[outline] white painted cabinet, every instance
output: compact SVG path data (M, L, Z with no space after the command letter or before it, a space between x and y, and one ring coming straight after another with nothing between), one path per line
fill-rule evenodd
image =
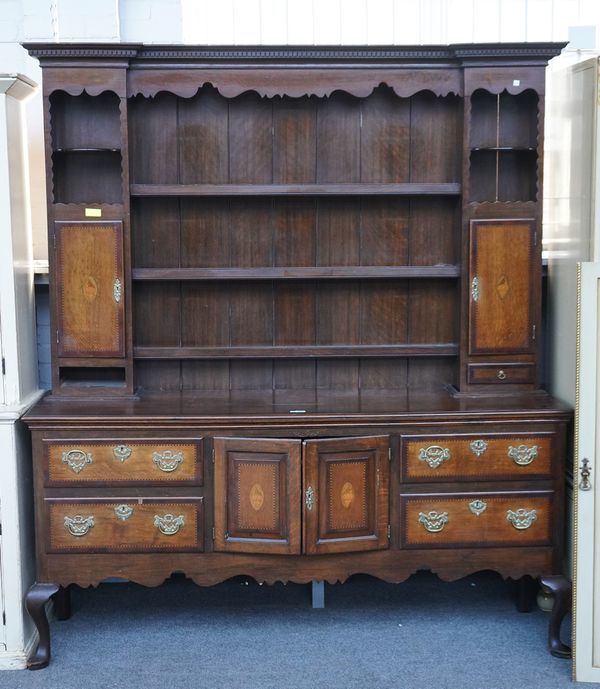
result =
M28 654L36 641L33 628L23 606L23 595L34 578L34 562L31 493L31 466L29 437L19 418L38 397L32 258L26 136L24 124L23 102L35 91L35 85L25 77L13 74L0 74L0 350L2 361L0 396L0 553L0 670L25 667Z
M579 681L600 682L600 591L593 581L598 581L600 564L600 439L599 419L600 369L597 362L600 349L600 149L599 57L575 53L554 63L550 80L548 118L549 143L545 172L549 183L545 207L544 238L549 254L549 308L551 392L576 407L572 480L568 493L572 516L572 557L569 566L572 572L574 589L573 650L573 677Z

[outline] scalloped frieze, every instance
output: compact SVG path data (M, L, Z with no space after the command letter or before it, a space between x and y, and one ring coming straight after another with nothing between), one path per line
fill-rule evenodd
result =
M359 98L367 97L380 85L389 86L399 97L409 97L421 91L431 91L435 96L462 95L462 85L459 70L447 69L415 71L356 69L351 70L313 68L313 69L279 70L275 69L231 70L190 69L179 72L175 79L171 70L142 70L130 72L128 80L128 96L152 97L163 90L184 98L192 98L202 86L211 85L225 98L233 98L251 90L263 97L287 96L292 97L314 96L321 97L329 96L335 91L343 91Z

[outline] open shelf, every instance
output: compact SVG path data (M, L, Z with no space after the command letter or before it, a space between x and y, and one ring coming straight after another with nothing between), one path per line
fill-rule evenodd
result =
M361 279L444 278L460 277L460 265L447 265L429 266L360 266L302 267L219 268L142 268L132 269L132 279L153 281L164 280L168 281L191 280L199 281L234 280L294 280L317 279Z
M391 357L395 356L428 357L455 356L459 352L457 343L434 344L359 345L279 346L215 347L134 347L134 357L140 359L221 359L244 358L303 358Z
M338 196L373 195L460 195L462 186L458 183L361 183L324 184L130 184L130 192L132 196L306 196L333 195Z

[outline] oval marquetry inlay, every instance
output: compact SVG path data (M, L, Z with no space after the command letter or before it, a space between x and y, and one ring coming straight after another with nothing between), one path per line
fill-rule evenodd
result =
M85 281L83 287L82 291L85 298L90 301L96 299L98 292L98 285L96 280L92 276L88 276Z
M355 496L355 491L353 486L350 482L346 482L342 487L340 497L341 495L341 501L344 508L348 509L354 500Z
M250 491L250 503L252 507L255 511L259 511L262 507L264 503L264 492L259 484L254 484Z
M499 279L496 286L497 292L501 299L505 298L510 290L510 286L507 277L503 274Z

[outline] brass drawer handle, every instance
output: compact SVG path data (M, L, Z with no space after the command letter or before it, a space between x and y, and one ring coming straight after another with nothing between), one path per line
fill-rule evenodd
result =
M515 511L511 510L507 510L507 519L513 526L516 530L525 530L531 527L533 523L537 520L537 513L535 509L526 509L522 508Z
M64 516L64 526L74 537L84 537L95 524L94 516L83 517L82 515L76 515L72 517L68 516Z
M126 504L122 504L114 507L114 512L119 520L125 521L131 517L134 511L132 507Z
M163 453L153 452L153 463L162 471L168 473L175 471L184 459L182 452L174 452L170 450L165 450Z
M305 491L305 506L308 511L312 511L314 504L314 497L315 499L314 489L309 485Z
M486 451L488 447L488 443L482 439L478 439L471 442L469 446L472 453L479 457L483 455Z
M132 452L132 448L128 446L121 444L113 447L113 454L115 458L123 462L131 456Z
M445 461L449 460L451 456L449 448L445 448L437 445L433 445L426 448L420 448L418 457L420 461L424 461L433 469L437 468Z
M422 525L428 531L434 533L440 532L449 521L449 517L447 512L443 512L439 513L435 511L431 511L427 513L420 512L418 516L418 523Z
M538 455L538 451L539 447L536 445L529 446L522 444L515 447L509 446L507 454L518 466L525 466L531 464Z
M71 470L76 474L78 474L88 465L93 462L92 454L80 449L73 449L73 450L62 452L62 462L68 465Z
M478 517L486 511L487 507L487 502L477 499L469 503L469 509L474 515Z
M154 526L158 528L163 535L171 536L176 534L179 530L179 529L185 525L185 519L183 515L175 516L171 514L165 514L164 516L156 515L154 517Z
M500 369L497 374L497 378L500 380L505 380L507 376L504 370Z

